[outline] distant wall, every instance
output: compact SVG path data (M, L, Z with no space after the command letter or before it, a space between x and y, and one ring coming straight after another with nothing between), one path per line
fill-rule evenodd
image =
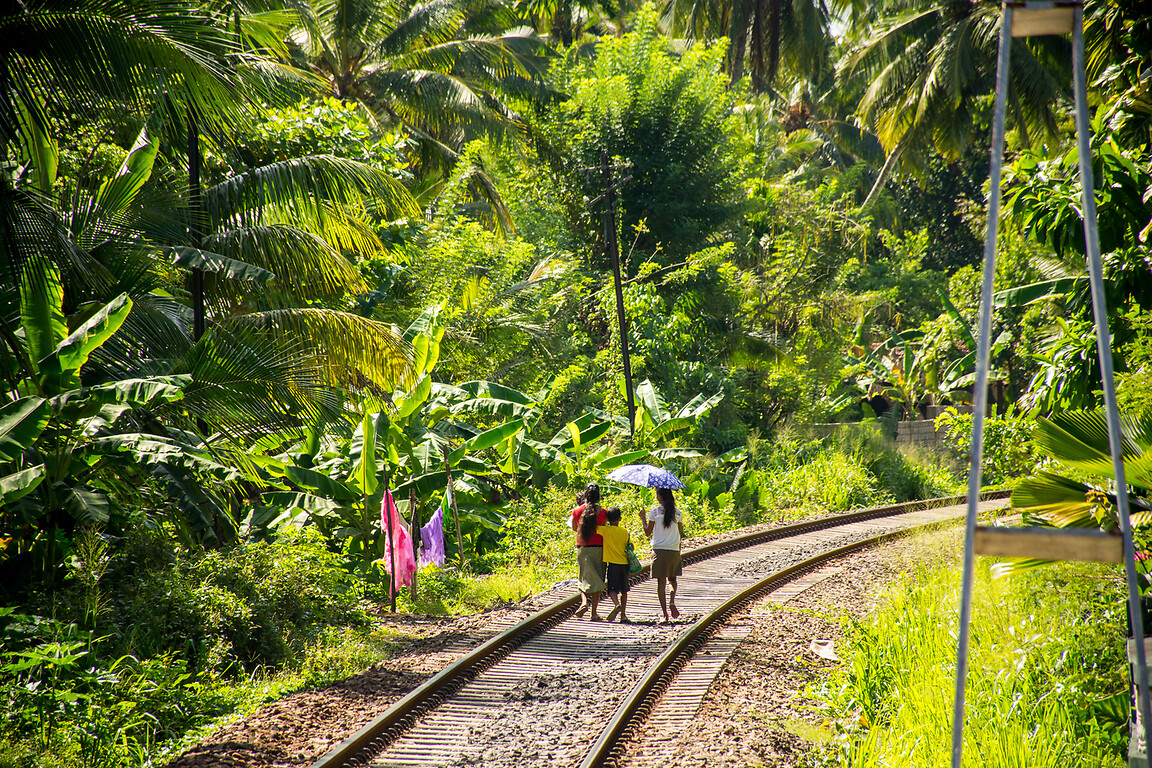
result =
M941 425L938 430L933 420L898 421L896 440L897 445L910 445L908 444L939 446L943 446L948 430L947 426Z
M948 427L943 425L937 430L934 419L945 411L946 406L928 406L924 409L928 418L915 420L895 422L896 429L895 442L899 445L911 445L944 446ZM851 425L847 423L820 423L811 425L807 428L817 437L827 437L839 429ZM962 406L958 409L962 412L971 412L970 406Z

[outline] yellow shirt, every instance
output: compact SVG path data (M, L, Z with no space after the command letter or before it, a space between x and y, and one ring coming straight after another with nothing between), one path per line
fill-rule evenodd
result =
M629 530L618 525L597 526L597 533L603 537L603 562L627 565L628 561L625 547L630 540Z

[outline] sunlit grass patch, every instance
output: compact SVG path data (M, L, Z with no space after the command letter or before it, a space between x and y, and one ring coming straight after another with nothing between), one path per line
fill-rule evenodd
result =
M1005 579L992 579L988 560L977 561L967 685L964 766L1123 766L1127 735L1124 587L1114 569L1076 564L1057 565ZM952 559L948 566L918 569L904 576L869 616L851 625L848 645L841 654L845 661L820 692L836 735L835 746L824 751L825 764L858 766L911 765L927 768L950 765L960 574Z

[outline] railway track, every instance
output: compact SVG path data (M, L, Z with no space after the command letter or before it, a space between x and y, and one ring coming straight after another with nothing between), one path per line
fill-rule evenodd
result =
M647 585L647 568L634 576L628 602L632 625L596 623L573 618L579 596L564 599L490 639L425 682L313 764L313 768L364 765L376 768L482 765L492 768L531 765L586 767L617 764L621 743L652 710L654 702L730 615L765 594L799 580L819 578L826 562L892 537L963 519L963 499L954 498L869 509L727 539L684 553L685 571L677 600L683 616L671 625L659 624L654 586ZM677 728L707 685L707 673L696 668L686 673L685 693L664 696L677 704L656 716L667 728ZM988 509L1001 504L1002 494L981 502ZM728 648L740 638L726 640Z

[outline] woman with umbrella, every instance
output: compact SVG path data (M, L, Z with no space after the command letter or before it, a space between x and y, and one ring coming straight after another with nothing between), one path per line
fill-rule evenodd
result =
M650 574L656 578L659 602L666 622L679 617L680 613L675 603L678 576L682 574L680 547L682 535L682 518L673 498L672 489L684 489L685 485L673 474L661 468L646 464L624 465L605 476L609 479L656 489L657 503L646 515L643 511L639 512L645 534L652 539L653 559ZM667 599L665 593L666 584L670 585L671 589Z
M657 505L651 508L646 519L642 510L640 514L645 534L652 539L653 559L650 574L656 578L659 603L666 622L679 617L680 613L675 603L677 588L677 577L682 574L680 547L683 525L680 511L676 507L671 488L656 488ZM665 591L666 582L671 588L666 600Z

